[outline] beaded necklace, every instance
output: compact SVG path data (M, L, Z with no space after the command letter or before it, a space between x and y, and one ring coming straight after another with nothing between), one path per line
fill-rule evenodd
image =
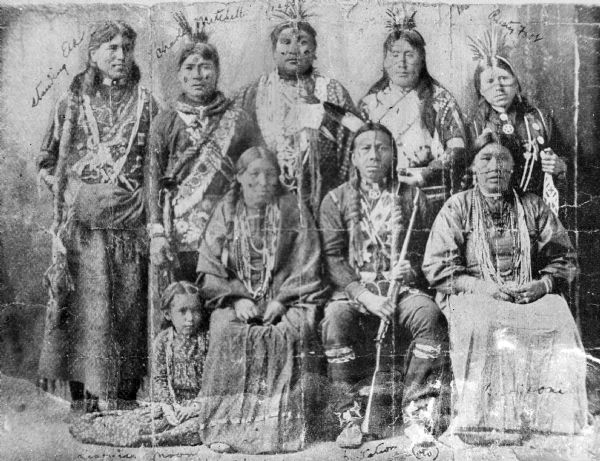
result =
M236 271L238 277L255 300L262 299L268 292L272 277L277 247L279 242L281 212L276 203L269 203L265 208L264 222L259 231L260 245L254 244L246 207L241 200L237 205L234 220L234 233L233 246ZM251 252L260 256L261 262L259 267L254 267L252 263ZM258 283L254 284L252 275L258 273L260 277Z
M515 274L514 280L519 286L531 280L531 265L529 233L526 224L523 206L518 196L513 189L515 207L507 202L503 203L501 213L495 219L489 206L485 201L479 187L475 187L473 191L472 222L475 253L483 279L503 285L507 282L504 278L506 274L500 273L497 255L495 263L492 259L491 244L492 237L489 229L493 227L498 231L506 229L510 231L513 238L512 269L510 273Z

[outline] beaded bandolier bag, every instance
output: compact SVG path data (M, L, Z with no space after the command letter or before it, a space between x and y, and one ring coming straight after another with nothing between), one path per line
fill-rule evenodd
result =
M535 113L524 113L524 123L526 131L526 138L523 145L524 149L523 155L525 162L521 176L517 179L519 187L524 192L530 190L530 184L534 168L541 162L541 153L546 149L548 130L543 116L539 109L535 109ZM485 33L483 38L476 38L468 37L474 60L479 61L484 65L495 68L500 61L509 68L514 76L518 79L515 70L508 58L509 49L506 43L506 36L499 28ZM544 201L557 216L559 208L559 194L551 174L544 173L542 197ZM516 129L510 117L505 111L498 115L499 121L497 125L504 135L511 136L515 135ZM519 93L516 98L521 98Z
M161 180L161 199L165 233L170 242L180 250L194 250L202 236L206 223L210 216L207 203L206 193L215 177L221 175L230 183L234 178L234 166L231 159L226 154L231 142L231 137L222 132L232 129L233 121L223 119L234 115L222 109L230 104L219 94L213 103L202 107L195 107L180 100L174 105L178 115L187 125L186 132L192 149L188 152L178 152L175 160L169 163L167 170ZM208 43L208 37L198 21L195 32L181 12L177 12L174 17L185 35L188 43L183 46L201 47ZM179 264L174 260L173 265Z

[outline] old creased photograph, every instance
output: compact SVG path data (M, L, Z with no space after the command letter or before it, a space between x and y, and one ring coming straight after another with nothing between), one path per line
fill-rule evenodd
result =
M600 5L567 3L491 4L373 0L280 0L86 3L0 0L0 460L336 460L515 461L600 460L600 157Z

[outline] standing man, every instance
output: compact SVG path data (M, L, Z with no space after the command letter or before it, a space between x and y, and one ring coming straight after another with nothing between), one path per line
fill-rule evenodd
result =
M372 121L383 124L391 131L398 149L398 162L400 181L409 185L421 187L428 197L433 213L437 211L449 195L459 190L465 169L466 132L461 111L453 95L431 76L427 67L426 59L425 40L416 28L414 15L403 17L391 9L390 33L383 44L383 76L370 89L359 105Z
M280 179L286 190L298 194L316 216L322 198L329 190L346 180L349 164L349 153L347 149L347 133L342 127L331 123L331 119L327 117L323 103L328 102L347 110L353 110L354 106L346 89L337 81L321 75L314 67L317 46L315 29L306 21L307 13L301 7L293 11L290 7L285 13L286 21L276 26L271 35L273 55L276 69L243 89L236 95L236 102L256 120L264 143L268 149L276 153L281 171Z
M46 275L52 293L39 371L42 378L69 381L73 409L97 410L99 401L112 408L134 400L146 368L147 250L143 193L147 135L155 106L149 93L139 85L140 71L133 59L137 33L124 21L104 20L93 25L90 34L86 69L74 77L66 95L59 100L43 144L38 163L41 177L52 186L54 197L54 218L53 265Z
M149 188L149 219L151 230L151 260L156 267L163 267L169 263L169 259L176 259L174 275L176 280L195 281L198 249L203 238L205 227L215 205L227 191L235 176L235 164L241 153L254 144L253 126L249 117L243 110L233 107L233 103L218 90L218 82L220 74L220 62L217 48L208 42L203 30L193 33L188 21L180 14L176 16L182 29L188 32L190 41L183 46L178 58L178 77L182 92L173 107L159 114L153 124L150 137Z

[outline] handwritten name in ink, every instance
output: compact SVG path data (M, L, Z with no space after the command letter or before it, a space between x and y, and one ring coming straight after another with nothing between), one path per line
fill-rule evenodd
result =
M171 40L168 44L163 43L160 47L156 48L156 55L158 59L162 58L167 52L169 50L183 37L185 36L185 32L181 28L180 30L176 37Z
M211 14L194 18L194 21L203 25L203 26L219 22L231 22L244 17L246 14L242 6L238 6L234 13L228 8L221 8ZM169 43L164 43L155 50L157 58L161 58L182 38L187 34L181 28L179 32Z
M543 40L543 38L540 33L535 33L527 29L526 25L518 21L505 21L501 19L501 9L496 9L489 14L488 17L491 21L508 31L509 35L515 34L518 38L523 38L534 43Z
M200 16L193 19L198 22L199 22L203 25L207 25L219 22L229 22L237 20L243 18L246 14L242 6L238 6L235 10L232 10L228 7L224 8L220 8L213 13L209 15Z
M35 94L32 99L32 107L37 107L43 98L52 87L61 74L70 75L64 62L62 66L55 71L50 67L45 79L41 80L36 84L35 89Z
M63 41L61 46L62 52L63 57L67 58L76 48L80 46L83 41L84 37L84 33L82 33L80 37L76 38L73 38L69 40Z
M543 394L559 394L561 395L566 394L566 391L560 388L555 388L551 386L544 386L544 385L536 387L531 385L527 386L519 384L516 389L508 391L511 393L525 393L542 395ZM491 395L492 393L491 383L487 383L484 388L484 392L488 395Z
M385 442L381 442L374 447L363 448L360 452L351 452L345 451L343 460L348 461L355 459L368 459L385 454L387 454L387 459L395 461L399 461L405 459L410 454L399 447L395 445L389 445Z
M146 454L143 452L124 452L120 449L112 450L110 452L79 454L77 459L86 460L98 459L103 460L109 459L113 460L140 459L140 454L142 457ZM177 459L181 460L184 456L186 458L193 456L192 452L180 452L165 453L157 452L148 453L149 455L148 459L152 459L153 461L157 461L161 459ZM192 459L199 461L209 461L209 458L202 458L195 456ZM234 458L232 461L247 461L246 458L238 460Z

